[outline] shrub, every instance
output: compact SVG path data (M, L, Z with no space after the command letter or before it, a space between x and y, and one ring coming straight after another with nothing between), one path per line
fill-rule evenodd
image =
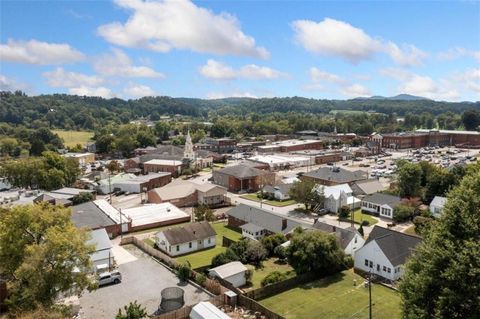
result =
M281 246L277 246L274 250L274 255L278 257L280 259L285 259L287 256L287 251L285 247Z
M354 260L351 255L346 255L344 259L344 261L345 269L349 269L353 267L354 265Z
M261 262L267 258L268 254L267 250L265 248L260 242L256 241L248 241L248 244L244 254L244 258L243 262L250 263L256 265L261 265Z
M260 240L260 241L267 251L269 256L273 255L274 253L275 248L287 241L287 238L281 233L277 233L272 235L264 237Z
M183 282L188 281L188 280L191 276L191 266L189 262L188 261L182 264L181 264L177 270L177 276L181 282Z
M404 204L398 204L394 209L393 216L393 220L396 222L403 222L409 220L413 218L415 212L415 208L411 206Z
M339 218L345 219L346 217L347 219L350 213L350 207L346 205L343 205L339 210Z
M420 216L416 216L413 220L413 222L415 226L415 231L417 234L424 235L429 229L434 221L434 219L432 218Z
M208 278L204 275L200 273L197 273L195 277L195 282L201 286L203 287L204 286L207 279Z
M363 222L362 225L361 224L358 230L358 231L362 236L363 238L364 235Z
M235 254L231 248L228 248L226 251L217 255L212 258L211 265L212 267L216 267L233 261L238 261L239 257Z
M262 287L276 283L287 279L288 277L286 273L282 273L278 271L274 271L270 273L266 276L266 277L262 279L261 284Z
M245 274L246 282L248 283L252 283L251 282L253 275L253 271L249 269L245 272Z
M367 226L371 223L367 220L364 220L361 222L361 226Z

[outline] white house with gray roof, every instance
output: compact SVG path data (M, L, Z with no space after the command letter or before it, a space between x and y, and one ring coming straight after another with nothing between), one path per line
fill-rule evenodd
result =
M204 221L205 222L198 222L179 227L174 227L157 233L155 239L157 247L162 251L171 256L176 256L190 253L207 248L215 247L216 243L216 232L208 222Z
M325 222L316 221L313 226L314 229L330 234L334 235L336 237L339 244L346 254L353 256L355 252L363 246L365 242L365 240L361 234L353 227L350 227L345 229L328 224L324 223Z
M415 248L422 240L421 238L377 226L375 225L364 246L356 251L354 257L354 268L363 272L378 276L391 281L396 281L402 276L404 271L403 266L412 253Z
M394 209L401 201L400 197L387 194L379 193L374 193L363 198L361 205L362 210L372 214L391 219L393 219Z

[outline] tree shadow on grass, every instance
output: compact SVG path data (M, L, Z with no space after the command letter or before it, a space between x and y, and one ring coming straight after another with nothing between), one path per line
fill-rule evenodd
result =
M299 288L304 290L308 290L316 288L323 288L335 283L340 282L344 280L345 274L342 272L330 276L315 280L315 281L305 284L300 285Z

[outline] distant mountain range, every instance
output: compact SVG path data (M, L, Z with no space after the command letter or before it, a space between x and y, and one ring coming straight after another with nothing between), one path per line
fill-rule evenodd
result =
M410 101L429 100L431 100L430 99L418 96L411 95L407 94L400 94L395 96L389 97L380 96L364 97L355 98L354 100L395 100Z

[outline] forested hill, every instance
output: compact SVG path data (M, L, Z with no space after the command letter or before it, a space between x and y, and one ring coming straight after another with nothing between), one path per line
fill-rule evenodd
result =
M230 98L214 100L208 100L188 98L154 97L146 97L135 100L123 100L118 98L106 99L98 97L86 97L60 94L33 96L28 96L20 92L0 92L0 122L30 126L37 124L47 125L52 128L79 129L90 129L113 122L120 123L126 123L133 119L146 118L155 121L163 115L173 115L178 114L186 116L207 118L212 115L244 115L250 113L266 114L294 112L318 114L327 113L333 110L343 110L372 111L389 114L393 113L402 116L409 112L417 114L427 112L436 115L449 111L458 114L469 109L480 110L480 102L463 102L453 103L428 100L408 100L368 99L338 100L312 99L299 97L254 99L250 98Z

